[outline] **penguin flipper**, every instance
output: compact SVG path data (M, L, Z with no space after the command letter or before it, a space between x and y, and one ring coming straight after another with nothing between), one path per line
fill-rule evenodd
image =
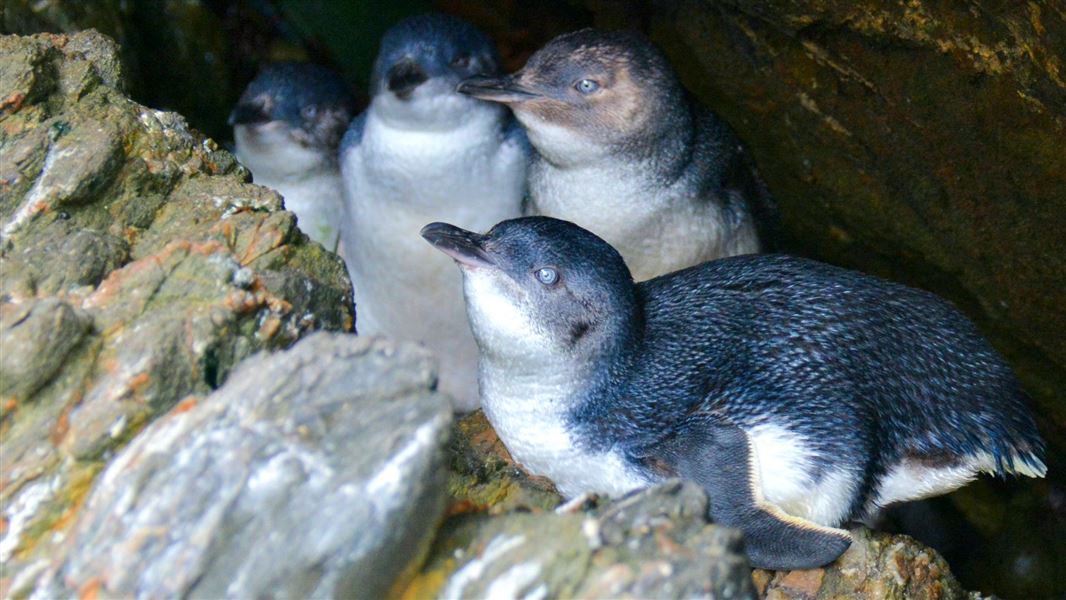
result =
M852 543L848 531L822 526L807 520L789 515L763 498L753 442L746 432L733 425L701 421L685 428L654 451L653 458L663 461L679 477L696 482L707 491L710 501L710 516L717 523L737 528L744 532L746 552L753 567L776 570L806 569L820 567L838 558Z

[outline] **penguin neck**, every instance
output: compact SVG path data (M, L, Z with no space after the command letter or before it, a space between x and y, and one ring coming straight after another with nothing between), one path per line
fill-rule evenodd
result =
M550 172L591 173L590 177L600 176L610 181L627 181L634 177L641 179L653 178L659 186L665 186L678 178L691 160L696 135L694 118L689 103L682 102L617 139L604 140L534 117L517 113L527 130L530 141L537 151L536 159Z
M471 103L470 99L443 97L436 102L426 101L421 104L427 105L417 119L410 115L377 105L378 98L368 112L367 132L373 135L379 135L401 144L431 142L443 136L469 137L474 140L495 139L490 136L486 138L486 132L500 132L506 120L506 109L500 105L484 102ZM469 103L457 107L454 102Z
M666 110L661 113L638 134L629 136L626 141L620 144L614 155L617 160L639 162L646 166L646 172L651 173L665 186L680 177L690 161L696 140L696 124L688 98L681 97Z
M576 346L568 350L540 353L533 359L481 350L480 359L482 404L490 420L521 415L534 421L541 420L569 422L591 405L600 403L614 391L617 375L629 372L628 368L639 356L644 334L643 312L635 299L626 299L611 311L607 320L600 324L597 332L590 334Z

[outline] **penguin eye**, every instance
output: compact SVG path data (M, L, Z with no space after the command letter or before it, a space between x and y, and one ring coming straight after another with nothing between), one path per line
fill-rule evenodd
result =
M574 86L576 90L583 94L587 95L592 93L599 89L600 85L596 81L589 79L580 79Z
M467 54L462 54L457 56L451 61L451 65L456 68L461 69L466 69L470 65L471 61L471 56Z
M312 120L316 118L317 112L317 107L313 105L309 105L304 107L301 111L301 116L306 120Z
M538 281L543 284L549 286L555 284L558 280L559 277L556 269L551 267L542 267L544 268L537 269L534 274Z

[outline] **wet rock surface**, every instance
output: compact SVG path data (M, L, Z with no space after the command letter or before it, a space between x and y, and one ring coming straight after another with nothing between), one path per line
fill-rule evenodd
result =
M205 395L222 384L239 361L259 350L283 348L317 328L348 331L355 325L350 285L341 259L305 239L275 193L251 184L232 156L186 126L183 117L138 105L122 95L123 77L114 42L92 31L72 35L0 36L0 332L0 451L0 560L4 562L3 586L49 555L73 522L92 482L110 457L153 419L190 394Z
M341 334L316 333L284 352L256 356L244 362L221 389L202 400L187 399L147 428L113 460L98 479L70 535L33 598L64 597L94 589L105 597L381 597L399 577L418 566L445 508L445 449L452 421L448 399L432 391L436 366L427 352L415 346Z

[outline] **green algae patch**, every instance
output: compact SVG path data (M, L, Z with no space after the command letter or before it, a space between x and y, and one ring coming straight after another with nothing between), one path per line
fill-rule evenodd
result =
M450 514L461 514L471 512L487 512L497 514L518 510L550 511L563 500L549 480L539 477L531 477L514 462L482 413L478 411L457 421L450 446L450 470L447 487L451 499Z

